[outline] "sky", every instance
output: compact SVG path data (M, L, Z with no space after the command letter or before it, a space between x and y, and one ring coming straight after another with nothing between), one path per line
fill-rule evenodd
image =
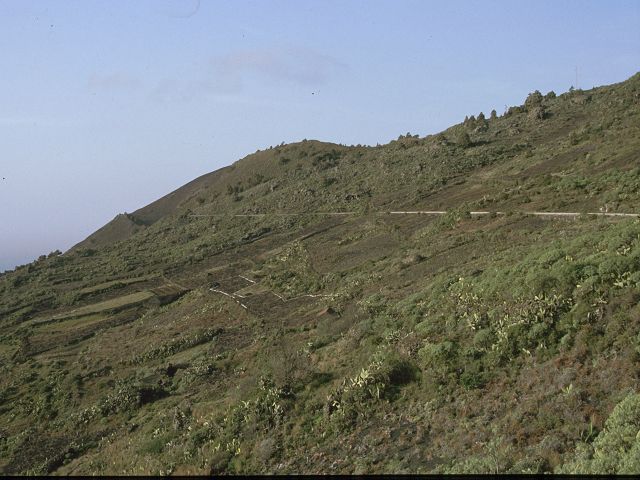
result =
M134 211L200 175L228 165L254 151L285 142L314 139L352 145L385 143L404 133L431 135L461 121L465 116L521 104L531 90L563 92L576 85L583 88L619 82L640 71L640 0L469 1L387 0L0 0L0 273L57 249L64 251L112 219L118 213Z

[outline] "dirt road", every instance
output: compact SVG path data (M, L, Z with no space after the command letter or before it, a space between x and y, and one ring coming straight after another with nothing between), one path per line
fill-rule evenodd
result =
M582 215L609 217L615 217L640 218L640 213L597 212L588 212L584 213L578 212L551 212L529 211L517 211L511 213L547 217L563 217L576 218ZM223 217L227 216L240 217L288 216L316 215L321 216L339 216L358 215L362 213L352 211L346 212L318 212L296 213L264 213L242 214L191 214L190 217ZM366 214L385 215L410 215L414 214L423 215L444 215L448 213L447 211L379 211L375 212L369 212ZM474 211L469 212L472 216L495 215L506 215L508 212L494 211Z

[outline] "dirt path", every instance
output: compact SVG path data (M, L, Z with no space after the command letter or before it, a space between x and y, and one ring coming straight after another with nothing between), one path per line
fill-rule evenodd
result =
M609 217L613 217L640 218L640 213L594 212L588 212L584 213L578 212L550 212L528 211L515 211L511 213L547 217L564 217L575 218L583 215ZM227 216L240 217L290 216L314 215L327 216L335 216L358 215L358 212L311 212L307 213L268 213L246 214L193 214L189 217L223 217ZM430 215L444 215L448 213L447 211L380 211L376 212L371 212L368 214L389 215L409 215L413 214ZM471 211L470 214L474 216L493 215L506 215L506 212L497 211L493 212L489 211Z
M270 213L248 214L192 214L188 216L193 217L223 217L227 216L242 217L253 217L276 216L293 216L310 215L331 216L350 215L354 215L358 212L309 212L307 213Z

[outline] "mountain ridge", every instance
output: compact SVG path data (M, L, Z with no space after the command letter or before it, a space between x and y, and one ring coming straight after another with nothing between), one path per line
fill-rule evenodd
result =
M228 166L201 176L144 207L126 215L127 221L121 215L115 218L112 225L107 225L70 249L73 250L84 247L94 247L115 240L124 240L142 227L150 225L178 208L179 204L185 204L208 189L215 189L221 184L228 189L238 188L241 182L251 183L247 178L247 170L254 170L256 175L263 176L278 170L283 165L274 165L273 157L276 156L285 161L300 148L315 147L330 156L336 152L344 152L375 149L377 147L349 147L331 143L305 140L260 151L249 155ZM543 119L539 118L541 109L546 109L544 116L554 115L543 103L565 101L566 103L584 106L589 103L594 92L615 88L616 85L596 88L590 91L571 91L556 99L554 94L549 98L542 98L535 100L541 104L527 109L526 104L508 109L505 115L491 120L505 120L505 117L518 116L524 117L525 122L537 122L542 123ZM461 127L480 138L479 142L483 142L488 135L482 135L484 130L495 130L486 126L490 124L481 113L483 120L477 120L473 117L440 133L421 138L413 136L400 137L396 142L406 148L407 144L432 141L432 149L435 139L446 144L455 144ZM588 145L581 149L553 159L554 164L570 161L577 154L587 154L595 147ZM519 122L515 122L515 126L509 126L512 134L518 135ZM535 167L531 165L531 172L536 174L535 169L548 168L541 165ZM564 129L555 128L552 135L560 135ZM504 134L498 127L498 132L492 131L493 135ZM633 83L637 73L625 83ZM526 170L521 174L526 177ZM546 138L552 140L552 136Z

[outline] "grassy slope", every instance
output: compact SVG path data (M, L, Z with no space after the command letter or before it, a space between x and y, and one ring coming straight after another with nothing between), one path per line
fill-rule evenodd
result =
M207 175L128 217L62 256L52 256L0 276L0 359L8 370L0 380L0 473L21 473L396 472L526 472L553 471L638 472L637 453L640 313L640 224L635 220L547 220L516 213L537 210L570 211L640 211L640 76L620 84L543 99L544 119L534 97L511 113L485 122L474 120L427 138L405 137L379 147L351 147L308 141L257 152L218 173ZM312 212L357 211L353 216L196 217L191 214ZM168 286L190 293L164 306L127 300ZM391 216L380 213L399 208L452 210L445 217ZM471 218L465 212L479 209L512 212L508 216ZM219 291L244 295L235 299L209 290L212 285Z

